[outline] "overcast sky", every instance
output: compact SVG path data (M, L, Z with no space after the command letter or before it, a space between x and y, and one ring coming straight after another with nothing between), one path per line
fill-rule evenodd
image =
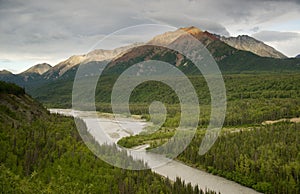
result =
M227 36L235 36L243 34L250 35L274 47L286 55L292 57L300 53L300 0L227 0L223 1L215 0L113 0L106 1L96 0L75 1L71 0L48 1L38 0L0 0L0 69L7 69L15 73L20 72L37 63L46 62L54 65L72 55L86 53L98 41L106 35L125 27L142 24L164 24L177 27L181 27L194 25L204 30ZM134 40L142 41L150 37L145 36ZM148 36L155 34L161 30L152 33L148 32Z

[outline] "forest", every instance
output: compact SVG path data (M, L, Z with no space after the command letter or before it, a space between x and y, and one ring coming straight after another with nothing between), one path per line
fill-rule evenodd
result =
M300 74L294 73L283 73L281 74L241 74L223 75L226 87L227 109L224 127L217 141L208 153L203 156L198 155L199 147L210 118L210 96L204 78L200 76L190 76L189 78L194 85L200 101L200 119L197 132L192 142L184 152L176 158L189 165L226 178L265 193L300 193L300 177L299 132L300 128L299 124L286 121L271 125L263 125L263 121L300 117ZM138 135L121 139L118 144L125 147L132 147L144 144L150 144L148 151L165 143L174 135L180 119L180 108L176 94L167 86L158 82L146 82L135 88L130 99L130 109L132 114L138 114L147 120L151 120L148 112L149 104L155 100L161 101L166 105L168 112L166 121L159 130L154 132L150 129ZM55 107L70 108L71 90L71 82L66 81L64 85L58 82L46 88L42 88L40 94L32 94L39 100L49 107ZM111 89L117 77L105 76L99 79L103 83L98 85L96 92L96 106L98 111L111 113L110 100ZM15 115L5 109L8 115ZM172 189L165 192L174 192ZM168 147L164 149L173 149ZM41 95L45 89L45 93Z
M0 82L0 148L0 193L142 193L178 193L213 194L213 191L204 191L198 188L185 183L179 179L173 182L154 173L149 170L141 171L133 171L120 169L109 165L95 156L87 147L84 143L76 128L75 123L73 118L50 114L41 104L22 92L23 90L11 84ZM122 154L115 147L109 146L103 146L103 149L107 149L115 155ZM83 121L79 120L84 127ZM140 163L137 165L145 165Z
M203 127L198 129L192 141L184 152L177 157L177 159L189 165L226 178L234 181L246 186L265 193L299 193L300 191L300 134L300 124L285 121L270 125L255 125L257 126L223 128L222 132L213 146L207 153L202 156L198 154L202 139L206 131ZM177 149L178 145L182 145L185 143L184 138L178 139L174 143L168 146L164 143L171 141L169 139L175 135L175 129L171 127L162 127L161 129L151 134L144 132L139 135L123 138L117 143L122 146L130 148L139 145L150 144L149 151L153 148L160 146L164 153L174 153L173 151Z
M211 173L220 175L257 190L266 193L300 193L300 137L300 124L282 122L277 124L257 127L252 127L246 131L228 131L219 137L217 141L210 151L203 156L198 155L197 152L202 139L201 135L196 136L189 146L178 158L180 160L197 167L205 170Z
M226 126L245 125L259 124L266 120L273 120L285 117L300 117L300 111L299 101L300 95L300 74L294 73L285 73L281 74L241 74L223 75L226 88L227 107ZM178 98L175 92L168 86L159 82L151 81L153 82L146 82L136 87L132 93L130 99L130 109L132 114L147 115L148 113L149 104L154 101L160 101L164 103L168 110L169 118L169 122L174 122L175 127L180 110ZM48 107L55 108L71 108L72 88L72 81L67 81L65 79L63 84L59 81L32 92L31 95ZM99 80L95 95L97 110L103 112L112 112L110 103L111 99L111 92L114 82L118 78L113 76L104 76ZM189 76L191 82L194 86L199 97L201 115L200 116L201 119L199 125L207 125L210 114L210 95L204 78L201 76Z
M300 146L300 124L292 122L284 121L274 124L266 125L262 122L269 120L275 120L285 118L299 118L300 114L300 99L299 101L300 82L299 75L277 75L224 75L227 92L227 111L223 129L219 137L214 145L209 152L202 156L198 154L199 148L207 126L209 122L210 110L209 104L204 103L200 105L201 114L196 135L191 143L185 151L176 158L189 165L226 178L265 193L300 193ZM119 141L118 144L125 147L132 147L145 144L150 144L149 151L153 148L163 145L175 134L176 128L179 124L180 114L177 113L180 107L173 104L168 106L169 113L166 121L158 131L153 132L150 128L138 135L124 138ZM138 111L143 107L141 104L133 104L132 109ZM172 152L172 148L168 147L164 147L166 152ZM143 117L149 121L151 117L146 113ZM204 91L201 95L206 99ZM178 144L183 144L179 140ZM146 102L143 106L147 106ZM147 111L146 107L143 111Z

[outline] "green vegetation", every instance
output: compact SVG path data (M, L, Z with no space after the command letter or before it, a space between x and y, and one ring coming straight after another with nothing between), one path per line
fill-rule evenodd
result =
M95 93L97 110L103 112L111 112L110 104L112 88L120 73L130 66L139 62L150 59L164 61L175 65L187 75L194 86L199 97L201 115L197 133L192 142L188 147L177 159L190 165L227 178L266 193L300 193L300 186L299 124L285 122L264 126L260 124L264 121L285 118L300 117L300 59L277 59L260 57L252 53L235 49L219 41L211 41L206 38L203 42L217 62L224 76L227 94L227 111L224 125L225 129L210 151L203 156L198 155L199 147L210 118L210 95L204 79L192 63L182 56L182 60L178 60L178 53L163 48L145 46L133 49L134 52L128 53L111 63L100 80ZM112 167L99 160L86 148L76 130L72 119L55 115L49 115L40 104L36 103L28 96L24 94L24 89L0 82L0 131L0 143L1 147L0 156L0 169L1 191L21 193L43 192L66 193L73 192L104 193L200 193L199 189L184 184L178 179L174 184L149 171L136 172L123 170ZM132 93L130 100L130 109L132 114L138 114L149 120L148 109L150 103L157 100L162 102L166 105L168 112L166 121L160 129L154 132L150 128L147 132L131 137L122 138L118 143L125 147L131 147L146 144L153 148L165 143L173 136L180 120L180 109L178 97L171 88L159 82L151 81L138 85ZM48 77L39 76L24 83L24 78L14 75L5 75L0 78L24 86L33 97L48 107L71 108L73 80L78 66L75 66L59 78L59 71ZM105 146L101 148L108 150L116 155L121 154L113 147ZM89 65L96 67L97 62L90 62ZM179 85L182 80L175 78ZM167 146L162 149L173 149ZM86 133L86 138L92 138Z
M197 135L188 147L178 158L180 160L192 165L206 170L211 173L220 175L257 190L266 193L300 193L300 137L300 125L293 123L279 123L277 124L257 127L247 131L236 132L230 131L220 136L211 150L203 156L197 154L203 135Z
M49 114L41 105L25 94L19 94L20 88L13 88L16 86L0 82L0 88L12 88L9 90L1 90L0 101L0 193L179 193L205 193L210 194L215 193L210 191L202 191L197 187L193 188L190 184L185 184L178 178L174 183L148 170L142 171L132 171L116 168L107 164L98 158L89 150L81 139L74 122L72 118ZM122 154L115 147L107 146L102 146L114 156ZM85 138L92 138L87 132ZM83 121L77 121L84 125Z
M300 72L300 59L291 58L287 59L279 59L267 57L261 57L250 52L236 49L220 41L210 41L200 40L206 47L209 52L215 60L223 74L244 73L285 73ZM173 50L157 46L141 46L135 48L109 64L109 67L104 71L108 75L118 75L123 72L127 68L134 64L148 60L154 60L163 61L176 66L186 74L191 75L199 75L199 70L195 67L191 61L181 54ZM182 57L182 61L178 59Z
M228 105L224 127L220 136L210 151L203 156L198 155L199 148L207 125L209 121L210 107L205 103L201 104L201 113L199 127L195 137L192 142L188 147L177 159L190 165L224 177L232 180L265 193L300 193L300 158L299 151L300 124L283 122L272 125L263 126L261 123L267 120L275 120L283 118L291 118L300 116L300 101L299 97L300 85L300 74L282 75L273 75L226 75L225 80L227 91ZM125 147L133 147L138 145L149 144L149 150L163 144L168 141L168 137L175 133L174 129L179 125L180 115L175 113L179 111L178 106L172 104L171 109L172 110L162 128L151 134L142 134L122 139L117 143ZM205 99L205 91L200 95ZM143 117L149 120L149 115ZM177 142L179 145L183 142ZM172 152L169 149L167 153Z
M281 122L273 125L260 126L243 128L232 128L224 129L212 148L206 154L202 156L198 154L199 149L206 130L199 129L192 141L184 152L179 155L177 159L189 165L226 178L264 193L276 193L280 194L285 193L300 193L300 138L300 124L285 122ZM168 132L164 133L162 129L150 135L141 134L136 136L123 138L117 143L123 146L127 147L146 144L150 144L149 149L154 148L166 142L168 138ZM173 153L172 149L176 149L176 145L169 147L162 147L165 153ZM184 143L177 139L177 144L180 145Z
M9 84L2 81L0 81L0 94L10 94L21 95L25 94L25 90L14 84Z
M195 87L199 97L201 114L198 131L196 136L190 145L177 159L190 165L227 178L266 193L300 193L299 186L300 175L299 140L299 124L289 123L281 123L265 126L261 125L262 121L286 118L300 117L300 73L265 74L261 72L258 74L228 74L224 75L227 94L227 111L224 125L225 129L210 151L205 156L198 156L198 150L204 133L210 117L210 97L206 83L202 76L190 75L189 78ZM167 106L168 112L167 119L162 128L153 133L144 133L136 136L120 139L119 144L125 147L131 147L139 145L148 144L153 148L165 143L174 133L180 119L180 108L176 94L167 86L158 82L146 82L135 88L130 99L131 103L130 107L132 114L139 114L149 120L148 109L151 102L157 100L161 101ZM72 81L64 80L54 82L31 92L33 96L50 107L71 107L71 101ZM96 105L98 110L104 112L111 112L110 101L111 89L118 76L102 76L99 81L96 92ZM5 110L7 115L13 117L15 113ZM268 59L262 59L268 63Z
M128 148L130 148L141 145L148 144L151 146L147 149L152 148L167 142L175 133L175 130L171 128L165 128L165 127L156 132L151 133L151 130L146 131L148 132L143 132L138 135L125 137L118 141L118 145Z
M300 96L300 74L267 74L249 75L245 74L243 75L238 74L234 75L224 75L224 79L226 87L228 101L236 101L248 99L250 100L257 99L259 100L268 99L266 100L275 99L283 100L288 99L298 99ZM71 107L73 80L57 81L37 89L29 91L32 96L41 102L52 107ZM167 86L158 82L146 82L136 87L130 99L132 103L139 105L148 103L154 100L160 100L169 105L178 103L178 99L175 93ZM101 106L105 106L110 103L111 90L118 76L104 76L100 78L96 91L96 98L99 110L101 110ZM199 101L202 105L206 105L210 103L210 97L206 83L202 76L189 76L189 78L193 84L199 97Z
M195 137L185 151L176 158L194 167L199 168L208 172L219 175L257 190L266 193L300 193L300 156L299 152L300 148L300 124L286 122L282 122L272 125L261 126L242 128L230 128L223 131L212 148L205 155L201 156L198 153L205 130L198 130ZM168 132L164 133L164 128L150 135L143 134L135 136L123 138L117 143L125 147L131 147L146 144L150 144L149 149L154 148L167 142L170 135L175 132ZM173 153L172 148L177 146L163 148L165 153ZM184 144L178 140L176 143L179 145Z

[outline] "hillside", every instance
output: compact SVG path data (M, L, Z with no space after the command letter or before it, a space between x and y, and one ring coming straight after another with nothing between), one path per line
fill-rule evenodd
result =
M99 62L104 61L111 60L134 47L140 45L137 43L135 44L130 45L122 47L121 47L111 50L97 49L83 55L76 55L72 56L66 60L59 63L52 68L50 69L42 75L42 78L48 80L55 80L60 78L64 76L68 77L69 72L71 72L77 69L77 67L81 64L86 64L92 62ZM75 74L71 76L74 77Z
M226 178L234 181L263 193L270 194L280 194L299 193L300 189L299 179L300 169L299 157L300 141L299 137L300 133L300 125L296 123L283 122L273 125L265 125L267 126L258 125L238 127L223 128L222 131L214 145L205 155L199 155L198 151L205 133L206 128L199 128L191 143L184 152L179 155L177 159L186 164ZM150 144L150 149L155 147L160 146L174 135L174 127L166 123L161 129L151 133L144 133L139 135L122 138L118 143L123 146L128 147L139 145ZM178 144L184 143L179 141Z
M1 71L0 72L0 81L4 81L17 84L17 85L22 86L24 85L24 80L21 80L23 79L19 76L14 74L9 71L5 70Z
M249 51L259 56L264 57L276 58L283 59L287 58L287 57L275 49L268 45L249 36L245 35L240 35L236 37L225 37L221 36L220 39L220 40L233 47L240 50Z
M11 72L6 70L2 70L1 72L0 70L0 75L8 75L13 74Z
M291 58L287 59L272 48L259 41L247 36L241 36L234 38L224 38L206 31L202 31L194 26L185 28L181 28L172 32L168 32L155 36L144 45L140 43L130 45L112 50L106 50L98 49L82 55L74 55L54 66L46 71L38 71L41 73L36 73L32 69L16 75L8 72L0 72L0 80L11 82L23 87L31 94L36 93L35 88L43 86L44 87L53 82L62 80L62 84L67 80L73 80L80 64L87 67L89 65L93 66L93 70L89 71L88 75L92 76L101 68L101 64L104 64L110 61L109 65L103 72L108 75L118 75L131 65L146 60L159 60L167 62L176 66L186 74L193 75L200 73L191 62L183 55L174 51L158 46L152 46L146 44L152 44L166 45L171 44L182 47L184 42L185 36L179 31L185 31L193 36L201 42L208 50L214 58L223 74L252 73L279 73L300 71L300 59L296 58Z
M267 74L245 75L236 74L234 75L224 75L224 79L226 87L227 105L227 115L225 124L228 125L261 123L266 120L280 119L284 117L299 117L300 79L300 74ZM132 114L148 114L149 104L154 101L160 101L171 107L167 112L174 116L178 110L178 98L175 92L166 85L158 82L145 82L135 88L130 97L131 107ZM47 88L43 87L37 89L38 93L33 93L34 97L49 107L72 108L72 91L73 81L57 81L49 84ZM105 76L100 79L97 87L95 96L97 110L104 112L111 112L110 98L113 85L117 77ZM199 98L199 102L201 107L201 112L203 115L202 123L206 124L209 117L209 113L210 97L206 82L202 76L188 76L194 86Z
M195 37L198 40L205 46L216 61L222 73L226 74L235 73L245 73L274 72L278 73L300 71L300 59L281 59L283 56L278 59L276 58L259 56L249 51L245 51L246 49L235 48L225 43L216 36L206 31L202 31L194 27L190 27L188 28L181 28L177 31L183 30ZM131 50L120 57L112 61L107 69L108 72L117 74L122 72L131 65L146 60L159 60L167 62L174 65L187 74L198 74L200 73L192 63L179 53L167 49L163 47L145 45L137 47ZM157 36L148 42L151 44L168 45L175 44L179 44L184 41L185 37L176 31L172 32L168 32ZM248 36L247 40L241 41L245 44L249 44L247 42L249 38ZM255 41L252 37L251 41ZM264 48L268 46L264 44ZM255 45L251 48L255 49ZM175 33L179 34L177 37ZM260 41L259 44L263 44Z
M51 65L50 65L46 63L40 63L42 64L38 64L30 68L22 73L23 74L37 74L41 75L46 72L50 69L51 69Z
M11 84L0 82L0 143L1 147L0 154L0 193L111 193L157 193L161 192L166 193L204 193L197 188L193 188L189 185L186 186L178 179L173 183L148 170L146 171L128 171L110 166L93 155L83 142L76 129L75 124L73 119L57 115L52 115L37 102L29 96L25 94L23 89ZM114 147L105 146L101 149L107 149L107 152L116 155L122 154ZM87 138L93 138L87 134ZM212 193L208 191L207 194Z
M53 67L46 63L42 63L33 66L23 72L22 72L18 74L14 74L8 71L0 71L0 81L11 82L9 83L14 83L22 87L28 87L28 86L32 87L43 84L45 81L42 77L43 74L52 68Z

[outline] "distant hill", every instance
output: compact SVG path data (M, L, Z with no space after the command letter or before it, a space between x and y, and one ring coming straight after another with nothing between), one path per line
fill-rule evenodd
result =
M245 35L241 35L237 37L227 37L229 38L222 36L221 35L220 40L233 47L240 50L249 51L259 56L266 57L276 58L283 59L288 58L280 52L268 45L262 42L257 40L252 37Z
M34 84L32 85L39 84L38 82L42 82L41 79L41 75L42 75L53 67L46 63L41 63L43 64L38 64L21 73L17 75L22 81L24 83L26 83L22 85L25 87L27 85L26 82L29 82L29 84Z
M0 71L0 80L12 83L14 83L22 87L25 87L29 85L38 85L43 83L42 74L43 74L52 68L49 64L45 63L41 63L43 64L39 64L35 65L23 72L18 74L14 74L8 71L4 70L5 71Z
M300 54L295 57L296 58L300 58Z
M51 69L51 65L50 65L46 63L40 63L42 64L38 64L30 68L22 73L20 73L25 75L28 74L37 74L41 75L46 72L50 69Z
M185 44L180 44L185 41L185 35L177 32L185 31L196 38L204 45L214 58L223 74L254 73L269 73L300 72L300 58L286 58L274 49L251 37L245 36L241 36L234 38L226 38L204 31L192 26L185 28L181 28L175 31L167 32L154 37L145 44L134 44L112 50L95 50L87 54L72 56L52 67L46 64L38 65L22 73L16 75L6 71L0 72L0 80L11 82L23 87L33 96L41 100L47 98L50 94L53 95L63 97L64 95L68 96L72 88L72 83L80 63L87 71L81 76L93 76L101 69L106 76L118 76L126 69L132 65L147 60L155 60L164 61L175 66L188 75L200 74L199 70L186 57L179 53L161 46L152 46L156 44L163 45L175 44L184 48ZM113 87L110 82L115 79L106 79L110 80L107 87ZM103 64L109 63L105 69L103 70ZM267 57L258 56L258 54L269 56ZM62 91L56 88L64 88Z
M24 81L21 76L17 75L14 74L6 70L2 70L4 71L0 71L0 81L4 81L12 83L14 83L20 86L24 86L25 82L24 84Z
M81 64L85 64L91 62L98 62L102 61L111 60L116 57L120 55L124 52L131 48L139 45L138 43L136 44L130 45L110 50L97 49L83 55L76 55L72 56L66 60L59 63L49 70L42 75L43 79L49 80L54 79L58 79L66 74L67 74L68 71L72 71L77 69L77 67Z
M0 70L0 75L8 75L13 74L11 72L6 70L2 70L1 72Z
M193 27L183 28L179 29L187 32L200 41L207 48L218 64L220 69L224 73L267 72L289 72L300 71L300 60L296 59L286 59L267 57L262 57L255 54L253 52L237 49L225 43L217 36L205 31L201 31L200 29ZM192 63L179 53L167 49L163 47L159 47L146 45L142 46L136 47L111 62L107 70L111 73L121 73L125 69L131 65L144 60L161 60L173 64L187 74L195 74L199 73ZM184 41L184 35L180 35L179 37L174 36L175 32L167 32L161 35L155 37L148 42L151 44L159 43L163 45L174 44ZM250 37L246 38L242 38L240 41L250 39L258 44L263 44Z
M17 84L8 83L1 81L0 82L0 94L8 94L19 95L23 95L25 94L25 90L22 88L16 85Z
M24 89L14 84L4 82L0 81L0 121L2 126L7 124L14 125L21 125L22 122L29 123L40 117L43 117L49 114L47 112L44 108L40 103L35 100L33 100L30 96L26 94Z

